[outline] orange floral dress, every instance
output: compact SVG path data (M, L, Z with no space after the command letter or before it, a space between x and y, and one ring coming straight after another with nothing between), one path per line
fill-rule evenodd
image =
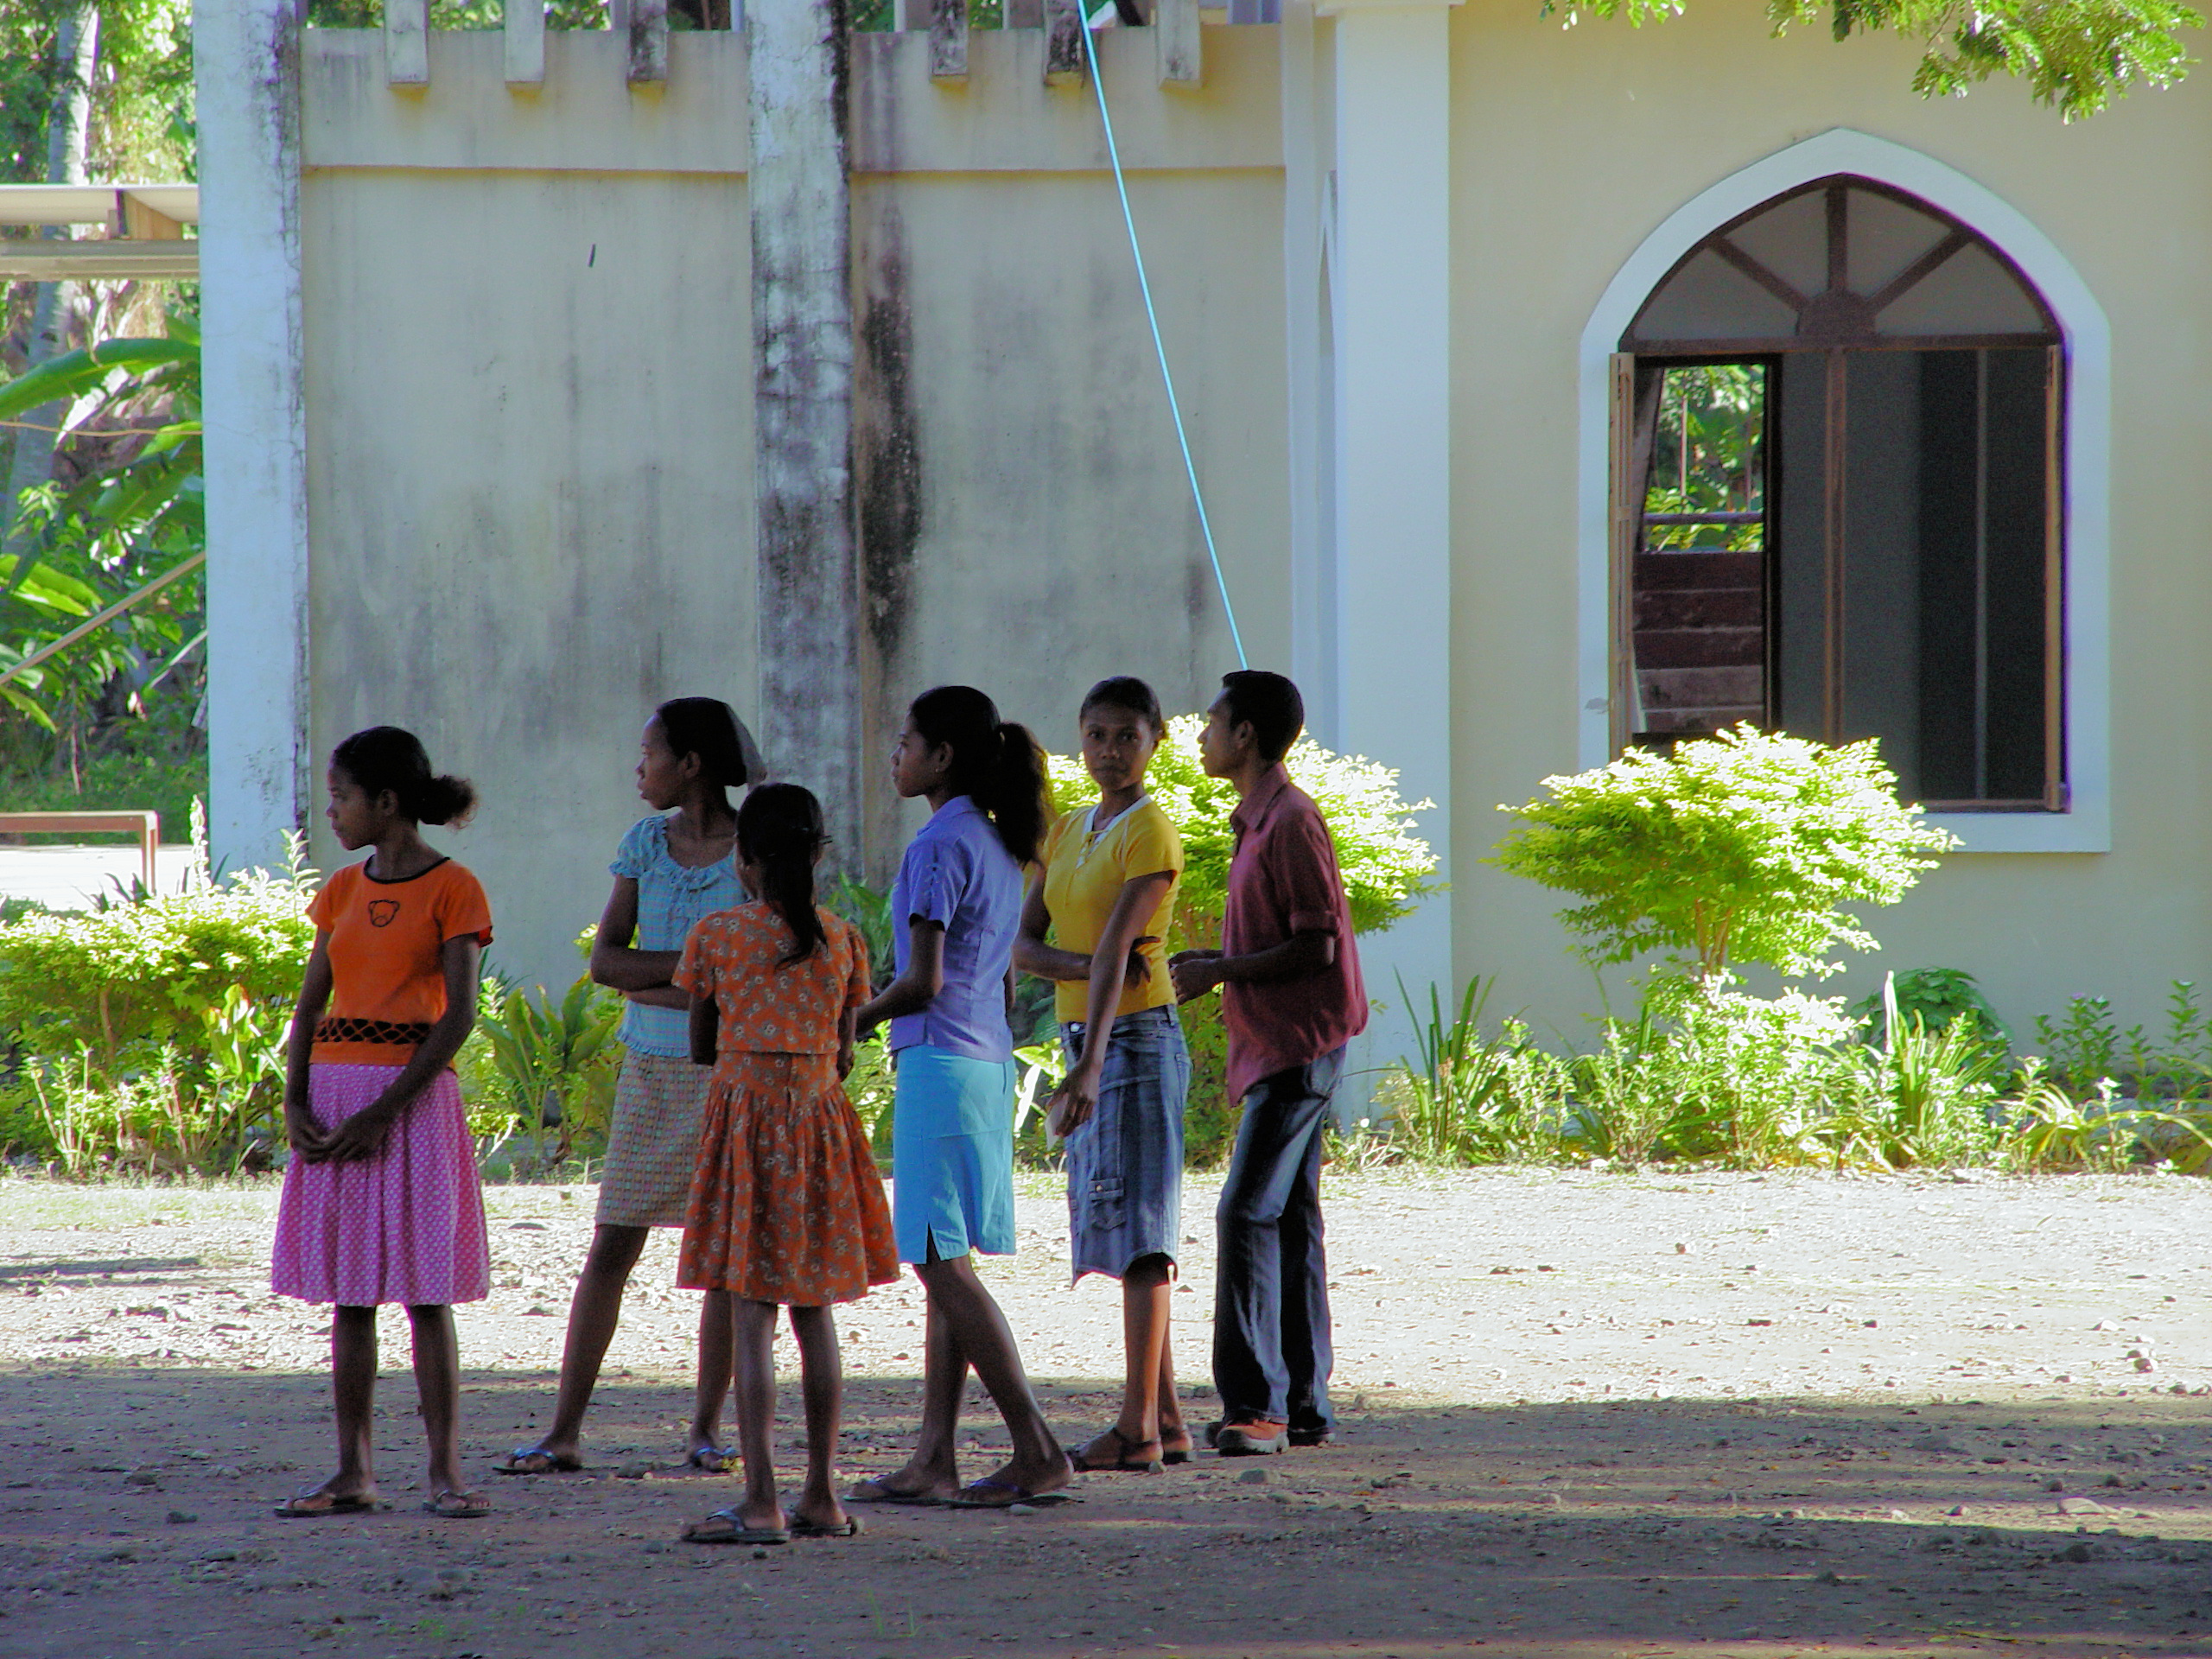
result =
M858 932L839 917L820 911L826 940L810 957L785 964L795 936L772 907L756 902L702 918L688 934L674 984L717 1005L718 1044L680 1249L677 1282L683 1287L725 1291L752 1300L810 1307L853 1300L899 1276L890 1212L868 1139L836 1071L841 1021L869 996L868 955Z

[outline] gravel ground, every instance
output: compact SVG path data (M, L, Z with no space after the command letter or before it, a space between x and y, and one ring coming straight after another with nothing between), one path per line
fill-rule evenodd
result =
M1255 1465L1206 1459L1160 1475L1083 1477L1075 1502L1027 1516L870 1511L862 1539L754 1554L677 1545L679 1523L729 1500L731 1483L677 1472L696 1298L671 1288L674 1236L658 1236L639 1268L591 1422L583 1475L486 1484L500 1508L486 1522L425 1518L402 1320L388 1315L378 1440L386 1513L317 1522L278 1522L269 1504L328 1468L324 1316L265 1290L273 1188L199 1192L0 1181L0 1652L18 1659L118 1654L462 1656L1229 1656L1836 1654L2212 1655L2212 1184L2174 1176L1973 1179L1502 1170L1416 1177L1332 1173L1328 1188L1342 1442ZM493 1294L461 1313L466 1442L485 1465L542 1423L594 1193L572 1187L493 1189ZM1118 1370L1117 1293L1103 1281L1066 1286L1065 1211L1048 1181L1025 1188L1020 1255L988 1267L1056 1427L1073 1440L1109 1421ZM911 1280L839 1313L849 1370L845 1465L855 1476L893 1467L912 1432L922 1305ZM1192 1184L1178 1352L1202 1385L1212 1272L1209 1186ZM969 1429L976 1473L1005 1442L980 1395ZM781 1437L798 1468L797 1387Z

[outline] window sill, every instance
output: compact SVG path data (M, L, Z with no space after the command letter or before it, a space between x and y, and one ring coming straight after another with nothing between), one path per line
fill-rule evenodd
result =
M2077 801L2073 810L2063 813L2005 811L1928 812L1923 822L1950 833L1961 843L1955 851L1964 854L2099 854L2111 851L2109 822L2102 811L2088 809Z

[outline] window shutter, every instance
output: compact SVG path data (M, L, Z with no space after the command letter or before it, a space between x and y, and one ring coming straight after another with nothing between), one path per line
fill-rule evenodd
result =
M1633 616L1634 595L1633 562L1640 532L1643 505L1634 453L1636 445L1636 356L1623 352L1611 356L1610 485L1609 696L1610 753L1616 757L1626 748L1630 736L1630 723L1635 704Z
M2045 415L2044 609L2045 645L2044 727L2045 778L2044 808L2055 813L2069 810L2068 787L2065 780L2064 695L2066 642L2064 625L2064 543L2065 508L2063 424L2065 360L2063 345L2046 347Z

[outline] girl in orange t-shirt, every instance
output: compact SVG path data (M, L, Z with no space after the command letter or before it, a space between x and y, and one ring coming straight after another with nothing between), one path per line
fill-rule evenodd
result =
M420 1407L430 1447L428 1512L455 1519L489 1513L461 1469L457 1441L458 1355L451 1305L488 1294L488 1245L480 1185L462 1103L450 1064L474 1022L480 948L492 939L489 905L474 874L424 843L417 825L463 820L476 798L467 782L433 773L420 741L400 728L379 726L340 743L328 766L329 822L341 847L373 849L369 859L334 873L308 908L317 931L289 1039L284 1120L291 1145L272 1254L272 1287L278 1294L333 1305L333 1388L339 1445L338 1472L278 1507L279 1516L308 1518L378 1507L372 1462L378 1306L397 1301L409 1309Z
M842 1507L832 1484L842 1400L841 1365L831 1303L856 1299L899 1275L889 1208L867 1135L840 1082L854 1065L855 1014L869 995L868 954L855 928L815 905L814 868L826 843L819 802L801 786L772 783L754 789L740 808L736 823L738 873L756 901L702 918L689 933L673 982L690 993L690 1049L694 1063L714 1065L679 1259L678 1285L729 1297L734 1314L737 1412L746 1480L743 1501L686 1529L690 1541L780 1544L792 1536L851 1536L860 1529ZM779 1503L771 1448L777 1395L772 1348L779 1306L788 1306L802 1363L809 1453L805 1485L788 1519Z

